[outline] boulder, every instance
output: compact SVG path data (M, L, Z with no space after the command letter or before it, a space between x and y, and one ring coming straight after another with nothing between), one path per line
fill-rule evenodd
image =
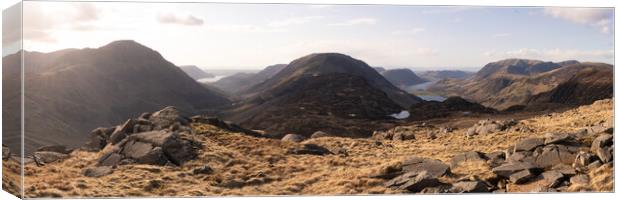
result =
M288 134L286 135L280 140L285 141L291 142L298 143L306 139L302 136L297 134Z
M506 156L505 152L499 151L495 151L497 152L493 152L485 154L485 156L488 160L487 159L487 164L489 164L489 166L493 168L501 165L506 160Z
M179 166L188 161L197 157L197 152L194 144L187 140L181 139L177 134L172 134L167 138L166 138L161 146L163 152L169 160L174 164Z
M189 125L189 119L185 119L187 118L181 116L180 112L174 107L172 105L154 113L149 117L149 121L153 124L153 129L156 130L160 130L168 128L176 122L178 122L182 125Z
M611 146L613 143L613 135L609 134L601 134L593 140L590 151L591 150L593 152L597 152L598 150L602 148Z
M458 163L467 162L486 162L486 160L484 154L481 153L476 151L470 151L460 154L459 154L453 157L450 162L450 167L453 168L457 167L460 164Z
M89 168L85 169L83 175L89 177L99 177L107 175L112 173L113 171L111 166L98 166L100 167Z
M509 177L509 179L512 183L519 184L525 183L532 179L533 178L537 176L530 170L525 169L512 174Z
M535 174L539 172L540 168L528 162L510 162L494 168L491 171L498 175L503 177L508 178L513 174L523 170L528 170Z
M318 131L314 132L311 136L311 138L316 138L325 137L329 137L330 135L322 131Z
M39 151L34 153L33 158L36 163L44 165L45 164L63 160L69 158L69 155L61 153L56 152L44 151Z
M116 127L108 128L104 128L100 127L100 128L95 129L89 134L89 138L87 143L81 147L85 150L88 151L99 151L104 148L105 148L111 135L114 131Z
M402 170L405 172L421 173L422 171L426 171L429 176L434 177L440 177L446 174L450 173L450 167L442 162L441 161L432 159L413 156L405 160L401 164Z
M481 135L493 133L503 131L512 126L516 124L516 121L512 120L503 121L481 120L467 130L466 135L468 137L480 134Z
M108 142L108 143L115 144L116 144L124 139L127 135L131 134L135 125L135 121L132 119L128 119L126 122L119 126L117 126L110 136Z
M295 154L299 155L303 154L316 155L324 155L333 154L332 152L325 148L321 146L314 144L304 144L303 146L295 148L289 149L288 152L290 154Z
M100 158L99 159L97 165L100 166L115 166L123 159L122 155L117 153L112 152L106 154Z
M601 147L603 148L598 148L595 153L599 157L603 164L604 163L608 163L612 161L613 159L613 148L609 147Z
M545 140L541 138L530 138L519 141L515 146L515 151L531 151L535 149L537 147L544 145L544 142Z
M562 145L548 145L543 148L541 153L536 158L535 163L538 167L543 168L548 168L558 164L572 164L575 160L577 153L573 152L576 149L570 149L569 147Z
M597 160L596 156L594 154L582 151L581 151L577 154L572 166L576 168L586 167L593 162Z
M458 193L484 193L489 192L489 190L487 186L484 182L478 181L459 181L461 182L454 183L451 188L449 192Z

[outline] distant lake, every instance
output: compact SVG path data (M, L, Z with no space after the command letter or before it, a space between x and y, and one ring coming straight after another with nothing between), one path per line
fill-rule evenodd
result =
M211 78L205 78L197 80L198 82L205 83L210 83L215 82L229 75L216 75L215 77Z
M437 101L442 102L447 99L446 98L442 96L434 95L419 95L417 96L427 101Z

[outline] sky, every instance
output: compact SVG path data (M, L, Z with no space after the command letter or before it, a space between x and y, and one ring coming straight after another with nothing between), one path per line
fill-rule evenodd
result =
M445 69L477 69L490 62L508 58L521 58L551 61L575 60L613 63L614 47L614 12L612 8L511 7L356 5L261 4L173 3L63 2L40 2L26 1L24 7L24 50L46 52L69 48L96 48L116 40L134 40L161 53L166 59L178 65L196 65L204 69L260 69L273 64L288 63L295 59L312 53L327 52L340 52L364 61L370 65L391 68L405 67L424 70ZM3 43L10 43L15 38L3 38Z

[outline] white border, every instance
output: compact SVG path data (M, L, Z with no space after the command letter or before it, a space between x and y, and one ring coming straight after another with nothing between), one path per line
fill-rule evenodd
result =
M208 2L245 3L302 3L325 4L388 4L411 5L469 5L492 6L549 6L572 7L612 7L617 8L620 1L614 0L507 0L210 0L145 0L141 1L131 0L126 0L133 2ZM468 195L464 194L458 195L405 195L383 196L324 196L276 197L283 200L294 199L323 199L328 200L337 199L341 200L358 199L386 199L386 198L398 200L413 199L430 199L434 200L453 199L457 198L465 200L494 199L525 199L529 200L534 199L561 199L565 200L574 199L582 200L587 199L618 199L616 193L556 193L552 194L494 194ZM210 199L250 199L263 200L272 199L275 197L215 197ZM1 5L3 10L19 2L19 0L1 0ZM18 199L3 190L0 194L0 199ZM614 87L615 89L620 81L618 76L614 76ZM615 110L613 115L618 116L618 110ZM615 170L615 177L617 177L619 170ZM142 199L162 199L160 198L139 198ZM618 99L614 99L614 104L618 103ZM171 199L187 199L185 198L168 198ZM95 0L79 0L82 1L97 1ZM617 26L617 20L615 20L614 26ZM618 125L618 120L616 120L614 125ZM614 61L619 59L616 55ZM616 32L614 37L618 36Z

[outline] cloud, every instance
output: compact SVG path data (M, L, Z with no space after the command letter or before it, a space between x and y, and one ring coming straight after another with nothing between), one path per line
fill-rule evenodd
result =
M512 36L512 34L510 33L496 33L498 34L494 34L492 37L496 38L500 38Z
M378 20L373 18L356 18L358 19L353 19L343 22L339 23L335 23L327 24L330 26L346 26L365 25L372 25L376 24Z
M273 21L268 24L268 26L275 27L281 27L293 25L298 25L308 23L317 20L323 19L325 17L321 16L308 16L304 17L298 17L290 18L283 20Z
M323 5L312 5L308 6L311 8L315 8L319 9L324 8L331 8L335 6L336 5L325 4L321 4Z
M422 32L426 31L425 30L424 28L410 28L412 29L404 30L397 30L392 32L392 34L399 35L407 35L416 34Z
M100 16L100 10L92 4L78 4L76 7L77 12L73 18L77 21L89 21L98 20Z
M614 27L613 26L613 9L601 8L572 8L550 7L548 8L544 8L544 14L557 18L567 20L576 23L581 24L585 24L597 28L600 32L604 33L608 33L613 32Z
M204 24L204 20L201 19L194 16L190 14L188 14L180 16L176 14L170 13L166 13L164 14L160 14L157 16L157 20L159 23L166 24L173 24L191 26L199 26Z
M585 61L607 61L614 58L614 50L589 50L567 49L547 49L539 50L541 49L521 48L523 49L512 50L503 52L493 51L488 51L483 53L484 56L496 58L500 59L507 58L524 58L544 60L551 60L558 61L575 59Z
M207 26L207 29L213 31L225 32L244 33L272 33L285 32L289 30L285 28L275 27L266 27L257 25L245 24L216 24L218 25L213 25Z

